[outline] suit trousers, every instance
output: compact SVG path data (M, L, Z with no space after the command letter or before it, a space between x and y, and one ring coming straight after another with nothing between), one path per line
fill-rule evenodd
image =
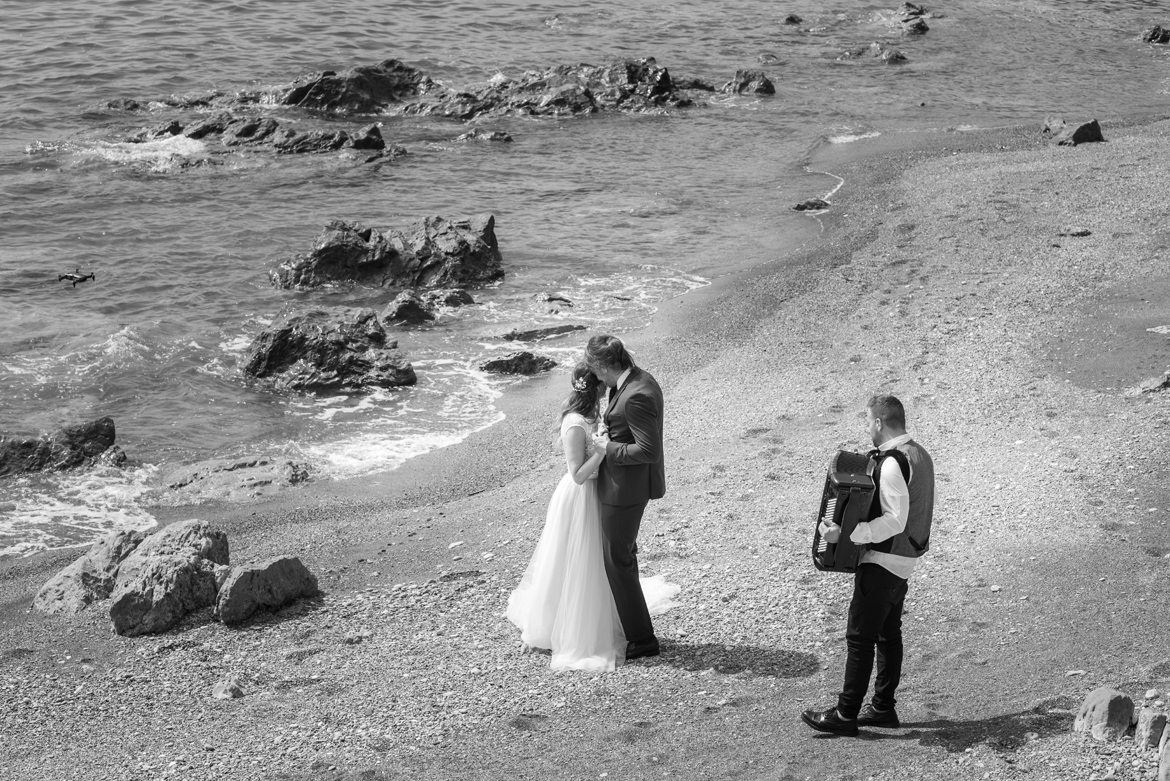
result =
M636 541L643 515L648 501L633 505L621 506L605 504L601 505L601 522L605 568L620 620L627 640L634 642L646 641L654 636L653 626L640 584Z
M853 594L849 609L846 637L848 650L843 691L839 695L837 711L842 718L855 719L864 702L876 656L877 668L872 704L879 710L890 710L896 705L895 693L900 681L903 657L902 616L908 582L877 564L867 563L859 566L855 573Z

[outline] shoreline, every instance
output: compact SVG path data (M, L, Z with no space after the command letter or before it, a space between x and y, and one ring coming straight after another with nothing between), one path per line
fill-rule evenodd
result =
M838 777L862 766L892 778L977 778L1029 768L1033 779L1087 773L1099 757L1068 729L1080 695L1101 683L1166 686L1158 667L1166 649L1170 494L1153 478L1167 467L1157 431L1170 421L1170 402L1158 395L1135 400L1065 381L1066 356L1059 342L1098 288L1148 278L1157 261L1143 216L1165 165L1149 151L1170 135L1166 120L1107 124L1107 143L1069 149L1044 147L1036 127L939 136L928 145L857 155L837 168L847 179L817 238L795 252L664 303L647 327L622 337L667 391L668 494L649 508L641 536L643 568L681 583L680 607L658 621L665 656L603 676L551 676L542 657L519 657L499 607L527 561L562 460L553 447L558 374L519 384L497 402L506 419L455 445L411 459L393 472L286 492L275 499L235 506L165 508L159 523L202 516L228 531L234 563L295 551L319 575L326 595L318 609L258 620L242 632L194 619L158 638L111 638L99 613L61 620L24 612L35 588L72 556L43 554L0 565L0 613L9 675L55 670L70 691L84 673L58 661L64 649L82 647L104 678L129 672L133 683L95 695L99 702L121 702L165 683L169 690L142 717L205 713L174 748L208 767L206 777L253 777L252 757L293 779L403 770L419 777L487 777L522 766L555 778L566 765L608 773L634 760L638 777L739 771L743 777ZM941 479L935 545L912 582L901 740L841 742L812 740L796 718L802 708L824 706L840 674L846 579L816 574L807 563L813 512L828 452L863 445L855 414L870 392L888 387L906 401L912 430L933 453ZM18 737L12 767L29 773L84 766L95 777L156 777L119 756L104 763L86 755L96 741L133 733L139 715L99 716L84 704L47 707L57 723ZM249 695L239 702L210 702L210 684L230 671L247 677ZM287 710L306 735L290 735L289 754L272 750L273 714ZM37 736L76 723L78 748L46 748ZM1093 235L1082 241L1055 236L1064 223L1091 223ZM147 730L138 758L161 753L165 736ZM364 626L374 638L348 647L338 637ZM1127 151L1153 171L1122 165ZM1054 769L1040 751L1061 757Z

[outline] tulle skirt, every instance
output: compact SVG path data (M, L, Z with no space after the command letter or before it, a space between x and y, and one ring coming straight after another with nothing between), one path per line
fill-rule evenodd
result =
M626 642L604 567L599 501L594 479L578 485L566 474L553 493L540 539L519 585L509 597L506 617L521 630L521 641L531 647L551 650L551 668L555 670L572 669L594 671L612 670L623 662ZM679 587L657 576L642 579L643 591L652 615L660 614L671 608Z

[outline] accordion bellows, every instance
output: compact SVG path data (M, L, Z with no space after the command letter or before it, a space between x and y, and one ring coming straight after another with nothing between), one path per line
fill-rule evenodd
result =
M872 476L872 460L866 455L839 450L831 460L815 525L812 552L814 565L818 570L837 572L854 572L865 546L854 545L849 538L858 522L865 521L873 501L875 486ZM837 543L829 543L821 537L819 526L822 521L841 526L841 535Z

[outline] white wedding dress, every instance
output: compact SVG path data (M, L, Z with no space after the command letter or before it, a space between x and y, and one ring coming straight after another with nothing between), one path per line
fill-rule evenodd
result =
M596 487L596 474L579 486L566 472L550 499L544 529L520 584L509 597L506 617L521 630L521 641L531 647L551 650L551 668L596 671L612 670L624 661L626 642L604 567L600 518L600 503ZM669 611L680 587L657 576L640 579L651 616ZM592 454L591 426L583 416L572 412L564 417L561 427L562 441L569 429L577 425L585 431L586 459Z

